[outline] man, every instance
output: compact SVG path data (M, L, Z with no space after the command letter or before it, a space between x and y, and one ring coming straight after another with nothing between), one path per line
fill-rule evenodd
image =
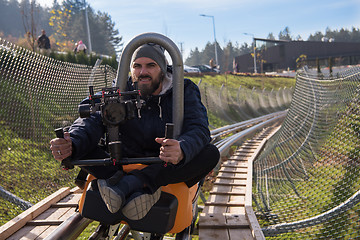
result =
M39 49L42 54L46 54L47 55L49 50L51 46L50 45L50 41L46 34L45 30L43 28L41 31L42 34L38 37L37 41Z
M114 213L120 210L128 219L135 220L143 218L160 197L160 187L170 184L184 182L190 187L205 177L216 165L219 159L219 153L217 148L210 144L210 135L206 110L201 101L199 89L190 79L184 79L184 120L180 136L176 139L165 139L165 124L172 121L172 75L168 71L164 52L160 46L152 44L141 45L134 53L131 62L131 77L128 82L127 90L134 90L133 82L137 82L142 97L146 103L140 112L141 117L126 121L124 124L120 124L119 130L121 137L124 157L151 157L157 156L167 164L153 164L141 170L135 170L127 174L118 182L114 184L110 177L116 173L118 169L114 166L110 167L87 167L86 170L98 178L98 187L103 200L110 212ZM96 145L104 134L104 128L100 114L94 114L90 118L82 119L77 119L63 139L58 138L51 140L51 149L55 159L60 161L70 155L72 159L103 158L105 154Z

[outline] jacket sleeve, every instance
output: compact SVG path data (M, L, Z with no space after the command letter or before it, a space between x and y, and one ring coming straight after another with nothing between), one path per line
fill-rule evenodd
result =
M184 154L184 159L185 163L191 161L203 148L203 147L209 143L211 139L210 134L208 127L208 120L207 113L206 109L202 103L199 88L191 80L185 79L184 96L184 116L183 125L182 129L181 134L178 138L180 142L180 146Z
M98 144L100 139L104 134L104 128L101 117L100 113L95 113L97 114L93 114L88 118L78 118L72 125L69 130L72 142L73 148L72 159L76 160L85 158L84 157L88 154L90 150L92 150L96 148Z

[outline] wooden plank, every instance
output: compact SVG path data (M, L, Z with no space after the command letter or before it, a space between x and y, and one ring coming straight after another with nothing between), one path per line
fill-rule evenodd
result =
M229 235L229 239L234 240L254 240L253 236L252 235L251 230L249 228L245 228L243 229L229 229L228 233Z
M83 190L78 187L75 187L69 191L73 194L82 194Z
M18 231L13 234L12 236L14 240L17 239L40 239L44 238L52 232L57 226L53 227L51 226L53 225L31 226L27 226L26 224L26 226L22 228ZM60 221L62 222L68 218L75 212L75 208L49 208L35 219L35 221ZM39 236L44 236L42 237Z
M224 162L222 165L222 167L229 167L242 168L246 168L248 167L247 163L248 165L247 160L246 162L242 162L230 163Z
M253 153L253 149L255 148L255 146L251 148L247 148L243 147L237 150L237 153L238 151L240 155L243 154L249 154ZM236 152L234 155L236 156Z
M245 205L244 203L234 202L230 202L226 201L228 202L206 202L205 205L208 206L224 206L228 207L235 206L244 207Z
M39 238L42 239L46 238L48 236L54 231L56 230L57 226L51 226L49 227L39 235ZM64 221L71 217L74 214L75 210L76 209L71 208L70 209L60 216L59 220Z
M241 180L246 180L247 179L246 176L238 177L232 176L234 177L226 176L218 176L215 178L220 179L226 179Z
M247 220L245 215L237 215L217 214L201 214L201 218L199 220L199 227L202 228L213 228L217 229L226 228L245 228L249 227L249 224Z
M37 239L34 240L43 239L44 239L48 236L59 227L57 226L50 226L44 230L41 234L39 234Z
M213 183L223 183L227 184L226 183L230 184L231 183L235 183L240 184L238 183L245 184L246 184L247 180L248 179L240 178L235 179L227 178L216 178L215 182Z
M214 229L208 228L206 229L201 229L201 231L199 231L199 240L220 240L218 239L225 240L230 240L229 236L228 231L227 229Z
M5 239L8 240L17 240L21 239L32 240L38 239L38 237L42 232L48 228L48 226L37 226L39 227L31 226L24 226L18 231L14 234L12 235L8 238Z
M65 197L58 202L59 203L78 203L82 195L81 193L74 193L70 194Z
M239 149L239 150L243 150L244 148L244 150L255 149L257 148L257 144L246 144L242 145Z
M265 240L265 237L258 222L255 214L252 207L248 206L245 206L246 215L248 219L250 228L251 230L252 236L253 234L254 239L259 240Z
M241 186L246 187L246 182L241 182L243 183L239 182L240 183L232 182L215 182L212 184L216 185L229 186Z
M57 191L28 209L0 227L0 239L5 239L7 238L24 226L25 226L26 222L30 221L50 207L51 205L52 204L58 201L70 193L70 188L66 187L68 188L62 188Z
M222 165L226 164L224 165L237 165L241 163L246 164L247 164L247 159L228 159L230 160L223 161L222 164Z
M247 173L247 169L242 169L240 168L236 169L236 172L232 169L224 169L220 168L219 172L221 173Z
M245 159L252 155L252 153L243 153L240 152L236 153L228 158L228 159L232 160L233 159Z
M245 196L245 192L234 192L232 191L228 192L210 191L210 194L215 195L236 195Z
M231 214L240 214L244 215L246 214L244 206L229 206L231 207L227 207L226 213Z
M247 172L239 172L241 173L237 172L218 172L220 173L216 176L219 177L228 177L226 178L234 177L235 179L238 178L246 178L247 176Z

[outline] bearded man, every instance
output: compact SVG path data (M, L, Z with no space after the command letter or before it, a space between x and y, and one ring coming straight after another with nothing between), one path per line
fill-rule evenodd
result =
M139 117L127 121L119 125L119 134L121 138L123 156L128 158L137 157L159 157L164 163L150 165L143 169L129 172L116 183L109 180L118 170L118 166L94 167L82 167L96 177L100 194L108 209L112 214L121 211L128 219L135 220L143 218L160 197L160 187L170 184L185 182L189 188L200 181L215 167L219 160L219 150L213 145L209 143L211 139L208 124L207 112L201 101L200 92L196 84L188 79L184 79L184 116L182 130L177 139L165 139L165 125L172 122L173 99L172 76L170 67L168 67L164 52L161 46L154 44L143 44L133 54L131 62L131 75L127 84L127 91L132 91L136 82L141 93L141 97L145 102L145 107L141 108ZM103 158L109 156L98 145L99 139L104 135L105 129L99 112L88 118L80 118L75 121L63 138L58 138L51 140L51 148L54 158L60 161L68 157L75 159Z

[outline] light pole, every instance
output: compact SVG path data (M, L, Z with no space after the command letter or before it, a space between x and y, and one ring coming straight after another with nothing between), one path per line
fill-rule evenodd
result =
M88 44L89 52L91 55L92 49L91 38L89 25L88 16L87 8L87 4L85 0L83 0L83 3L85 7L85 17L87 30L88 40Z
M215 32L215 23L214 16L202 14L199 15L203 17L208 17L212 18L213 24L214 37L215 49L215 57L216 65L219 66L218 60L217 49L216 35Z
M244 35L249 35L253 37L254 46L253 50L254 56L254 73L257 73L256 58L256 41L254 35L249 33L244 33Z

